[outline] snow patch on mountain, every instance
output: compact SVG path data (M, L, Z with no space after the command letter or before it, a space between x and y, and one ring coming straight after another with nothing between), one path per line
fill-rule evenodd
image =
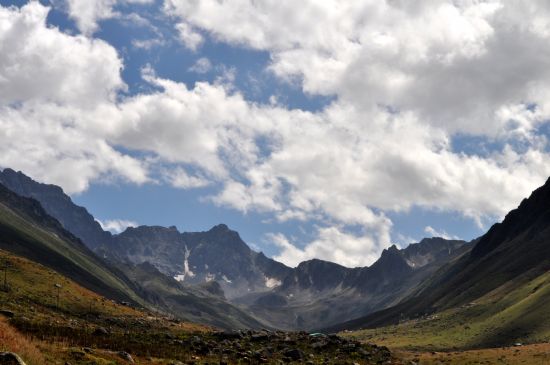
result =
M279 286L283 283L279 280L274 278L265 277L264 275L265 282L265 286L271 289Z
M191 252L188 249L186 245L183 247L185 248L184 261L184 270L183 274L181 274L174 276L174 279L181 282L185 281L186 276L187 277L192 278L196 275L190 270L188 260Z

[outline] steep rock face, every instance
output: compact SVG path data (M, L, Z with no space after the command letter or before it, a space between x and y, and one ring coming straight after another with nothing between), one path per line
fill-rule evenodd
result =
M403 251L403 257L411 267L416 268L424 266L436 261L445 261L458 250L462 249L464 245L464 241L460 240L449 240L438 237L434 237L430 238L424 238L418 243L409 244Z
M286 277L280 290L293 291L297 292L307 290L311 290L320 292L340 286L349 274L351 270L343 266L334 263L316 259L300 263L291 274Z
M102 248L105 254L137 264L147 261L156 266L161 272L182 282L190 284L197 284L212 281L218 281L229 299L253 292L267 291L279 285L291 270L284 265L251 250L242 240L237 232L231 230L225 225L221 224L205 232L191 232L181 233L174 227L167 228L143 226L135 228L129 228L121 234L114 236L111 244Z
M226 301L220 286L217 282L204 283L197 286L186 285L164 275L154 265L144 262L138 265L127 264L120 264L120 269L130 278L136 282L140 283L142 295L159 309L171 313L180 318L194 322L211 325L221 329L230 330L252 328L256 329L269 327L239 308Z
M89 248L94 249L107 242L111 239L111 233L105 232L91 214L84 208L74 204L69 196L65 194L61 188L55 185L44 184L36 182L21 172L16 172L12 169L6 168L0 174L0 182L10 190L14 192L20 196L33 198L37 200L48 214L58 220L66 230L70 232L82 240Z
M494 250L502 244L514 238L527 231L531 231L535 234L544 230L550 223L550 179L548 179L545 184L534 191L528 199L524 199L518 207L507 214L502 222L494 225L489 230L480 240L472 250L472 257L480 257Z
M120 234L114 236L110 244L102 246L98 251L106 257L112 257L120 261L128 261L135 264L140 264L145 262L149 262L166 275L173 277L175 273L174 267L178 267L183 265L185 253L185 243L180 233L175 227L147 226L141 226L137 227L130 227Z

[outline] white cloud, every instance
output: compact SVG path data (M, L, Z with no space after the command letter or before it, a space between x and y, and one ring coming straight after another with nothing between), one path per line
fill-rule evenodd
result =
M300 79L305 93L337 95L339 99L370 109L376 104L389 105L400 111L414 111L425 122L444 129L450 133L460 132L493 136L518 131L509 128L508 121L497 117L502 108L514 109L522 106L525 102L538 104L542 115L520 126L522 132L527 132L550 115L548 97L550 89L545 81L549 76L548 58L550 51L546 45L550 36L548 6L538 0L527 7L520 1L460 1L432 0L416 1L414 7L402 1L303 1L298 12L294 4L274 1L250 2L234 2L165 0L165 12L205 31L217 40L270 52L272 60L270 69L281 78Z
M87 35L91 35L98 30L98 22L102 20L109 19L120 15L118 12L114 11L114 7L118 4L122 3L135 4L150 4L155 0L65 0L69 16L75 20L77 26L81 32Z
M77 193L86 190L93 179L107 181L115 179L137 183L144 183L148 181L147 171L144 163L134 158L120 153L111 147L105 140L90 133L74 124L73 119L78 117L82 110L71 110L55 105L48 104L26 106L14 109L4 107L0 108L0 166L13 168L27 173L37 180L60 185L69 193Z
M103 41L65 34L54 28L48 28L45 23L48 9L37 2L30 2L21 9L0 7L0 131L0 165L20 169L40 180L61 185L69 193L81 192L87 188L90 180L113 175L132 182L143 183L149 179L143 162L118 152L102 137L100 123L109 123L110 114L117 111L112 107L117 91L126 88L119 75L122 63L114 49Z
M142 49L149 50L156 47L162 46L166 44L166 41L162 38L153 38L149 39L138 39L132 40L132 45L133 47Z
M186 23L178 23L176 26L179 36L180 41L189 49L193 51L196 51L198 47L202 44L204 40L201 34L194 30L193 27Z
M175 168L177 169L169 170L164 172L165 178L172 186L179 188L187 189L194 188L198 188L207 186L211 183L203 177L190 175L182 168Z
M295 267L301 262L315 258L338 263L345 266L352 267L360 267L372 264L379 256L384 246L380 247L378 239L364 234L359 236L345 232L337 227L326 227L317 229L317 236L313 241L306 244L304 248L300 248L296 245L292 243L282 233L266 235L268 240L280 248L280 253L273 258L290 266Z
M450 235L444 230L437 230L434 228L430 226L426 226L423 231L432 237L438 237L443 238L449 240L456 240L461 239L455 235Z
M120 76L122 63L115 49L103 41L89 39L79 36L74 37L61 32L56 28L48 28L45 23L48 9L37 2L31 2L20 9L14 8L0 8L0 81L0 102L7 104L17 103L25 101L49 101L60 104L77 104L81 106L93 105L101 101L113 101L118 91L126 87Z
M101 226L103 229L111 232L115 234L121 233L130 227L136 227L139 225L136 222L127 220L113 219L115 220L104 220L106 221L97 220L97 221Z
M197 73L202 74L209 72L212 68L212 65L209 59L205 57L202 57L197 60L193 66L189 68L189 71Z
M81 32L89 35L95 32L98 28L98 21L111 18L116 15L113 9L118 0L66 0L67 8L69 16L74 19L78 27Z
M273 1L237 2L164 0L165 13L221 42L270 52L270 70L281 79L299 82L305 93L337 96L335 101L319 113L302 113L271 106L248 105L238 114L218 117L233 125L248 126L269 142L269 151L256 156L253 148L238 150L249 158L237 174L226 167L224 187L213 201L247 212L251 210L270 211L279 219L317 219L327 226L358 225L366 228L364 246L380 249L390 241L384 211L405 211L414 206L459 213L473 219L482 227L484 220L500 217L545 180L550 172L546 137L536 134L536 127L550 119L550 72L550 48L545 46L550 39L550 7L543 1L531 2L527 7L521 1L418 1L413 5L400 1L303 1L298 12L294 4ZM483 136L504 147L480 156L455 153L450 141L457 134ZM283 256L308 258L324 245L309 243L303 249L283 245ZM249 124L247 120L266 121L260 128ZM240 140L248 141L251 136L245 134ZM353 246L349 238L342 246ZM233 102L240 95L228 95Z
M62 185L68 192L83 192L91 181L118 179L139 183L151 182L150 171L161 171L160 179L185 189L207 186L220 187L208 200L244 212L260 211L279 220L307 220L319 224L312 242L293 242L278 233L271 236L281 249L280 259L291 264L314 257L332 260L351 266L369 264L389 244L392 224L384 212L405 211L417 206L432 210L450 211L470 217L481 225L484 219L502 216L550 175L550 158L545 137L534 134L534 128L548 118L547 47L541 47L548 28L543 12L529 11L535 23L514 18L512 2L420 2L413 7L405 2L305 2L302 13L281 2L182 2L166 0L166 11L180 18L187 47L197 50L203 39L199 30L226 42L267 50L272 56L271 71L283 78L297 77L306 92L337 95L332 103L319 112L290 110L277 103L263 104L248 102L234 86L235 70L227 67L214 83L198 82L192 87L156 76L150 66L144 69L143 77L156 91L117 98L117 94L126 87L119 74L123 64L114 48L102 41L82 36L71 36L44 25L48 9L35 2L20 9L0 7L0 165L23 170L38 179ZM457 132L483 134L504 147L479 156L454 152L450 140ZM83 28L92 32L100 17L93 15ZM139 151L144 158L124 154L112 146Z
M351 248L358 242L363 244L362 252L379 252L389 244L391 223L382 212L387 211L406 211L414 206L435 210L454 211L474 219L481 225L484 218L501 216L515 205L550 174L550 157L537 144L519 153L509 146L486 157L461 155L452 151L445 131L422 123L414 113L388 113L383 107L369 112L348 103L336 102L319 113L289 110L277 106L249 104L240 93L230 92L221 84L197 83L193 89L172 81L160 79L149 73L146 77L162 90L150 95L139 95L119 104L120 119L109 140L133 149L149 151L170 162L189 164L202 173L200 184L205 180L221 183L224 188L209 199L217 204L231 207L244 212L257 211L270 213L280 220L297 219L318 221L326 229L318 240L305 246L297 257L309 257L322 251L331 228L337 227L342 251L347 244ZM344 233L350 225L363 227L360 236ZM182 187L193 187L186 174ZM283 260L291 262L288 252ZM258 146L258 139L263 140L263 147ZM357 261L374 257L367 255Z

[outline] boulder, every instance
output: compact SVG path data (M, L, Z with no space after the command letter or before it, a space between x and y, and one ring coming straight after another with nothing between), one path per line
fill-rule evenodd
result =
M109 334L109 332L106 328L102 327L98 327L93 331L93 335L96 336L104 336Z
M289 358L293 361L297 361L302 359L304 357L302 351L301 351L298 349L291 349L284 352L284 356L285 356Z
M1 353L0 354L0 365L26 365L24 361L16 354L11 352L3 352Z
M119 357L125 360L130 363L134 363L134 361L131 355L128 353L124 351L119 351L118 354Z
M0 309L0 315L2 315L8 318L13 318L15 315L13 311L8 310L4 309Z

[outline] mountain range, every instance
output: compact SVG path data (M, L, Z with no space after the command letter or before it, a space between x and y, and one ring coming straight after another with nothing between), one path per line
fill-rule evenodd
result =
M453 343L464 347L497 346L515 341L550 341L550 310L546 304L550 295L550 180L479 238L471 242L438 238L427 238L401 249L394 245L384 250L378 260L370 266L351 268L316 259L303 262L293 269L249 248L237 233L222 223L202 232L179 232L176 227L142 226L129 228L117 235L106 232L86 209L78 206L57 186L39 183L19 172L6 169L0 173L0 248L47 266L85 287L110 299L187 320L226 329L245 328L267 328L288 330L357 331L373 338L408 338L413 332L415 341L427 348L438 342L446 349ZM468 335L459 335L467 328Z
M147 226L131 227L116 235L106 232L87 210L73 203L60 187L36 182L21 172L5 168L0 174L0 183L19 196L32 199L62 228L79 240L108 266L116 268L125 281L137 287L142 304L166 311L180 317L223 327L262 327L286 329L311 329L330 326L386 308L398 303L443 265L468 252L472 246L463 241L428 238L400 250L395 245L383 251L379 260L369 267L349 268L333 263L320 260L310 260L291 268L249 248L236 232L221 224L203 232L180 232L174 227Z

